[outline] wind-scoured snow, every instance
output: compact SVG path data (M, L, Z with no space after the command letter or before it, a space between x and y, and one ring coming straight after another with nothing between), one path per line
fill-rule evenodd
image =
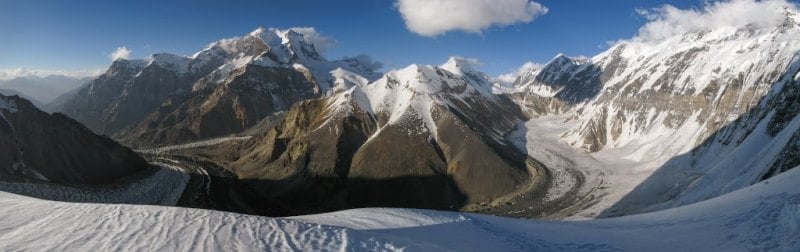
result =
M28 250L67 251L75 250L112 251L125 250L213 251L226 250L249 251L280 250L350 251L454 250L459 251L733 251L749 250L794 251L800 244L800 187L795 186L800 177L800 169L794 169L763 182L708 201L654 213L601 220L566 222L532 221L463 213L405 209L358 209L324 214L283 218L262 217L207 210L154 206L54 202L26 197L4 192L0 193L0 244L6 250Z
M164 53L160 53L154 54L148 59L151 62L148 64L153 64L157 65L162 68L170 70L174 72L179 75L183 75L187 74L190 70L189 65L191 58L172 54Z

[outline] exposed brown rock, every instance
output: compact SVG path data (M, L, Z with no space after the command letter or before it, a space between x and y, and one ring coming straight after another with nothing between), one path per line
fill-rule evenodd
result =
M223 83L189 93L182 97L169 98L158 110L151 113L140 122L129 127L114 136L127 144L135 146L147 146L179 143L239 133L255 125L260 120L276 112L287 109L290 104L319 95L318 87L309 74L293 69L263 67L251 65L236 71Z

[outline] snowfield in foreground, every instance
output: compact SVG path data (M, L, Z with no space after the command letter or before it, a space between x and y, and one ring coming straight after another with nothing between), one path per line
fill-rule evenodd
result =
M781 175L760 183L708 201L654 213L609 219L565 222L534 221L461 213L405 209L359 209L332 213L286 218L269 218L216 211L157 206L72 203L55 202L0 192L0 246L7 250L66 251L112 251L125 250L167 251L228 250L242 251L259 250L402 250L472 250L495 251L521 250L552 251L728 251L753 250L790 251L800 247L800 182L800 169L793 169Z

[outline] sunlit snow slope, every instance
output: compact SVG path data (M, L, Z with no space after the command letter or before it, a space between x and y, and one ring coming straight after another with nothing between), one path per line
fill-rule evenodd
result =
M766 181L705 202L649 214L590 221L568 222L527 221L482 215L405 209L361 209L317 215L277 219L206 210L154 206L71 203L53 202L0 192L0 246L8 250L74 251L159 250L317 250L438 250L447 249L458 250L623 251L706 251L759 250L790 251L800 246L800 187L795 185L800 178L800 169L794 169Z

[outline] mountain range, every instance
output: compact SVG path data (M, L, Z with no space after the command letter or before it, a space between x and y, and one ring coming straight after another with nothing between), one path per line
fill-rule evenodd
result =
M376 249L412 239L426 241L418 248L431 248L452 238L423 239L415 230L444 231L473 236L493 234L492 242L523 249L564 250L614 250L607 241L629 249L653 248L614 240L631 233L663 234L663 226L674 232L698 227L741 227L752 239L727 232L725 236L703 233L718 240L714 245L697 241L712 250L740 245L754 249L793 247L797 236L797 190L789 187L800 165L800 13L787 7L777 23L754 23L689 31L654 40L640 37L619 41L594 57L555 56L550 62L516 71L512 83L502 83L480 71L473 60L453 56L440 65L415 64L381 73L381 66L366 56L327 60L308 37L292 29L259 28L243 36L219 40L189 56L161 53L142 59L116 59L105 72L57 98L49 95L46 113L15 91L16 96L0 96L0 188L18 188L15 192L47 199L108 203L152 204L210 209L269 216L293 216L367 207L422 208L540 219L584 219L639 215L580 223L533 224L471 214L375 209L276 219L209 211L125 206L134 213L189 219L196 215L217 219L210 223L236 222L227 232L235 233L239 225L265 225L270 228L302 230L338 239L352 231L363 247ZM599 244L565 244L524 243L535 237L524 232L525 228L569 230L613 230L612 234L591 236ZM84 209L106 213L127 220L131 214L109 206L57 204L67 218ZM28 208L51 206L28 198L0 194L0 200ZM417 218L410 231L365 231L360 228L403 229L406 214ZM335 218L374 211L364 223L344 222ZM757 235L759 228L785 234L779 242ZM727 215L710 220L718 206L725 206ZM20 213L29 220L38 217ZM732 210L739 203L745 208Z
M244 182L251 197L271 199L288 209L307 209L312 212L362 206L401 206L471 210L503 208L510 202L550 200L530 212L568 208L578 197L560 191L572 191L597 200L581 200L587 209L569 215L607 216L651 211L698 202L760 181L800 164L794 156L798 129L792 122L797 114L797 39L798 23L796 13L788 12L778 26L747 25L680 34L660 41L626 40L591 58L572 58L561 54L540 67L518 72L515 82L503 86L474 68L472 61L456 57L439 66L414 65L380 74L366 56L327 61L311 43L295 30L258 29L244 36L217 41L189 57L163 53L141 60L116 60L105 73L75 91L57 109L100 134L105 134L131 147L145 148L183 144L206 139L239 135L252 137L245 141L183 151L179 155L210 161ZM591 172L570 167L557 171L558 162L578 162L573 154L597 163ZM550 131L553 135L533 142L527 135ZM549 148L551 140L571 146L567 151ZM540 121L562 120L558 127L541 127ZM600 209L604 202L615 202L613 207Z
M796 154L800 129L797 124L800 65L796 54L800 49L798 14L786 11L783 21L776 26L747 25L681 34L657 42L625 41L617 44L605 52L588 59L577 59L559 55L543 67L520 74L511 88L500 88L534 116L561 115L570 126L559 138L572 146L594 153L596 157L613 157L633 164L614 164L625 170L633 166L647 179L609 211L631 212L650 211L697 202L752 184L800 164Z
M238 133L252 126L268 115L286 109L292 104L301 100L318 97L330 90L330 71L340 67L374 79L377 75L370 66L361 63L362 58L351 58L335 61L328 61L322 58L311 43L305 40L300 33L290 30L264 29L260 28L245 36L218 41L189 57L164 53L155 55L143 60L116 60L106 72L79 89L57 109L81 122L97 133L109 135L133 146L149 146L173 144Z

